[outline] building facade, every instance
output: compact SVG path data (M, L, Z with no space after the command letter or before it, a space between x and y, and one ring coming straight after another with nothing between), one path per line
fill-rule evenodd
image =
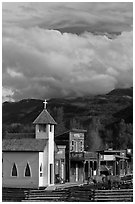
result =
M84 163L85 159L84 154L85 154L84 147L84 138L86 131L87 130L73 129L55 137L55 141L57 145L64 145L66 146L65 151L65 180L69 182L83 182L85 178Z
M118 175L120 176L124 176L124 175L132 173L131 164L131 152L130 154L129 150L117 150L110 149L106 150L98 151L98 175L107 174L113 175L114 176Z
M63 182L65 181L66 175L66 170L65 166L66 166L65 156L65 152L66 146L62 145L58 145L57 148L57 152L55 152L55 181L56 183Z
M58 150L54 142L54 127L56 123L49 113L48 113L46 106L34 122L35 128L35 138L5 139L2 143L2 150L3 154L2 163L3 161L2 168L3 173L2 176L2 183L3 187L36 188L42 187L54 184L55 177L54 172L55 163L54 158L55 152Z

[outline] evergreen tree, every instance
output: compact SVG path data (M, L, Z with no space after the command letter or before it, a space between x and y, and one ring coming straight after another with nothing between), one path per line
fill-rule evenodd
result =
M77 118L73 118L71 119L70 120L70 129L82 129L82 125L80 124L79 120L75 119Z
M61 107L57 109L56 119L57 125L55 129L55 133L58 134L66 131L65 123L64 118L64 114L63 107Z
M86 139L86 144L85 146L87 151L95 151L99 150L103 148L103 143L99 133L101 126L100 119L96 117L93 117L91 123L89 125L87 134Z

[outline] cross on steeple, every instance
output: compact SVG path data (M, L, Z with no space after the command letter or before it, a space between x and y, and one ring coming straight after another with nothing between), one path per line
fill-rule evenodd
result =
M44 109L46 109L46 106L48 102L47 103L46 98L44 102L43 101L44 105Z

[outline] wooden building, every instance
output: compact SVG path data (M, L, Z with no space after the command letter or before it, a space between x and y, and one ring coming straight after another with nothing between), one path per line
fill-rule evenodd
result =
M97 155L98 156L97 152L89 152L85 151L84 156L85 161L84 162L84 168L85 176L85 180L89 180L89 178L93 178L92 177L97 175L98 173L98 159Z
M122 176L131 173L131 168L130 155L129 150L117 150L110 149L106 150L98 151L98 175L107 174L113 175L115 176L117 175Z
M55 152L55 182L57 183L61 181L61 182L63 181L64 183L66 176L66 171L65 167L66 165L65 156L65 152L66 146L64 145L57 145L57 152Z
M84 167L84 159L85 161L84 154L84 135L86 132L86 130L74 129L73 129L55 137L55 141L57 145L64 145L66 146L65 153L65 172L66 172L65 176L65 180L71 182L85 181L84 180L85 176Z
M34 122L35 128L35 138L6 139L2 141L2 151L3 152L2 159L3 164L2 165L2 183L3 187L7 187L28 188L37 188L54 184L54 165L55 167L54 155L57 150L56 146L54 142L54 126L57 124L48 112L46 108L46 101L45 106L43 110Z

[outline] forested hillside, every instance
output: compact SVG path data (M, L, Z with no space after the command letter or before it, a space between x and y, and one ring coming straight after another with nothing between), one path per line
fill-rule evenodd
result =
M55 135L65 131L72 128L83 128L87 130L85 141L85 148L88 150L94 150L104 148L108 146L111 146L116 149L121 148L132 148L133 134L133 87L128 89L116 89L105 95L89 96L75 98L65 99L61 98L57 99L52 99L48 100L47 108L50 113L54 118L58 125L56 126ZM35 99L25 99L18 102L4 102L2 108L3 138L7 132L34 132L34 127L32 123L42 110L43 108L43 101Z

